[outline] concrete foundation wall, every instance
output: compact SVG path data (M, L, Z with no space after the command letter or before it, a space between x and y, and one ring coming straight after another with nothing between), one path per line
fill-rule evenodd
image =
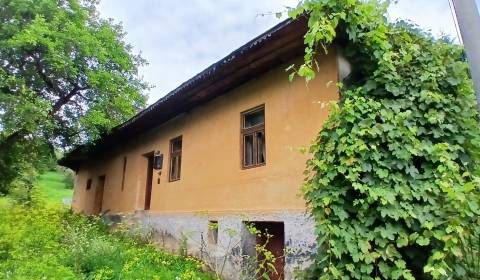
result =
M150 234L159 246L167 250L178 253L186 250L188 254L202 259L217 271L221 272L226 279L245 279L246 270L255 266L255 237L251 235L245 226L245 222L259 222L263 221L284 223L285 261L285 279L294 279L295 270L308 267L312 262L317 250L314 232L314 222L305 212L299 211L239 213L153 213L146 211L137 211L134 215L129 217L146 233ZM209 221L218 221L218 240L216 245L209 242Z

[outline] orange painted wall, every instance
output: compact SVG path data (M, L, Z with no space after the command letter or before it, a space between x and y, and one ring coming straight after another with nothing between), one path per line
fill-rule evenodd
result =
M336 84L338 75L336 55L332 50L329 55L319 58L320 70L315 79L307 85L303 79L297 78L290 83L284 70L287 65L276 68L216 99L176 118L133 140L132 143L101 158L94 159L79 170L74 191L73 209L78 212L91 213L98 176L105 174L106 179L103 203L103 211L118 212L129 212L143 209L145 192L147 159L141 155L153 151L161 151L164 155L164 167L161 176L154 172L151 208L151 212L212 212L305 209L304 200L298 196L303 177L307 156L298 151L298 147L307 147L316 136L328 114L328 101L339 99ZM265 104L266 156L266 166L243 170L241 166L240 123L240 112ZM183 140L181 180L168 183L169 153L169 140L182 134ZM123 162L124 156L128 157L124 190L121 189ZM85 188L88 177L93 179L92 187L88 192ZM161 184L156 184L159 177Z

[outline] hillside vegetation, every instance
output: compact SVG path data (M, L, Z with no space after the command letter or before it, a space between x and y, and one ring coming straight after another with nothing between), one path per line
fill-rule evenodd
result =
M63 203L64 200L71 200L73 194L73 190L72 186L67 185L65 176L63 173L56 171L49 171L39 176L37 186L40 194L46 203L51 203L58 204Z
M66 207L61 205L62 200L71 196L72 190L65 187L63 173L49 172L39 177L38 190L34 192L34 199L29 205L20 203L9 197L0 197L0 279L86 279L104 280L109 279L186 279L205 280L213 278L201 271L202 263L196 259L174 255L159 250L139 235L128 231L122 226L112 229L99 219L75 214Z

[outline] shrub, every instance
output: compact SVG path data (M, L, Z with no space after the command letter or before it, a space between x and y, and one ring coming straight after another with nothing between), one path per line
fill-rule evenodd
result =
M387 1L329 0L306 0L290 13L293 17L308 14L309 30L305 36L306 50L304 63L293 72L309 80L314 78L315 53L321 45L325 50L334 40L339 32L346 35L347 45L344 53L354 66L353 72L344 85L340 84L341 100L331 106L331 113L310 150L312 157L308 162L307 177L303 190L306 199L317 224L318 241L321 247L312 275L316 279L437 279L451 277L457 264L464 261L461 240L467 240L471 236L470 225L477 225L480 213L479 164L480 141L478 126L478 116L472 87L462 49L444 40L438 40L412 26L402 22L390 25L384 17Z
M98 218L90 218L74 214L68 210L59 206L46 206L37 201L30 206L26 206L4 198L0 198L0 263L0 279L160 279L212 279L207 275L201 272L201 263L193 258L177 256L160 251L150 244L144 245L133 236L126 236L124 232L114 232Z
M472 224L469 228L471 233L462 238L460 244L462 255L460 261L451 261L455 263L454 270L454 279L458 279L473 280L480 279L480 225L476 224Z
M73 189L74 188L75 180L75 172L72 170L71 169L59 166L57 166L56 169L57 171L62 173L64 175L64 179L63 180L65 184L65 187L69 189Z
M76 273L64 263L63 259L69 254L66 248L61 244L62 234L61 222L64 212L55 209L32 206L31 208L8 201L3 198L0 208L0 248L2 248L0 266L0 278L5 279L77 279Z

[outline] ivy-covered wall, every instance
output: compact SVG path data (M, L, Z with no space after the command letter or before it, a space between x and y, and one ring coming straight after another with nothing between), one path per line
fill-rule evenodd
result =
M345 54L355 67L347 82L338 85L341 93L341 100L331 105L332 113L311 148L303 192L315 221L320 249L316 264L305 276L317 279L432 279L461 278L471 272L465 264L464 247L470 245L466 242L479 227L479 121L471 82L462 47L451 43L447 38L438 39L405 22L389 23L384 16L388 3L383 1L330 0L305 0L289 12L291 17L308 16L309 32L305 35L306 51L304 64L290 66L291 78L298 75L310 80L315 76L315 54L327 49L339 34L346 34L347 46Z

